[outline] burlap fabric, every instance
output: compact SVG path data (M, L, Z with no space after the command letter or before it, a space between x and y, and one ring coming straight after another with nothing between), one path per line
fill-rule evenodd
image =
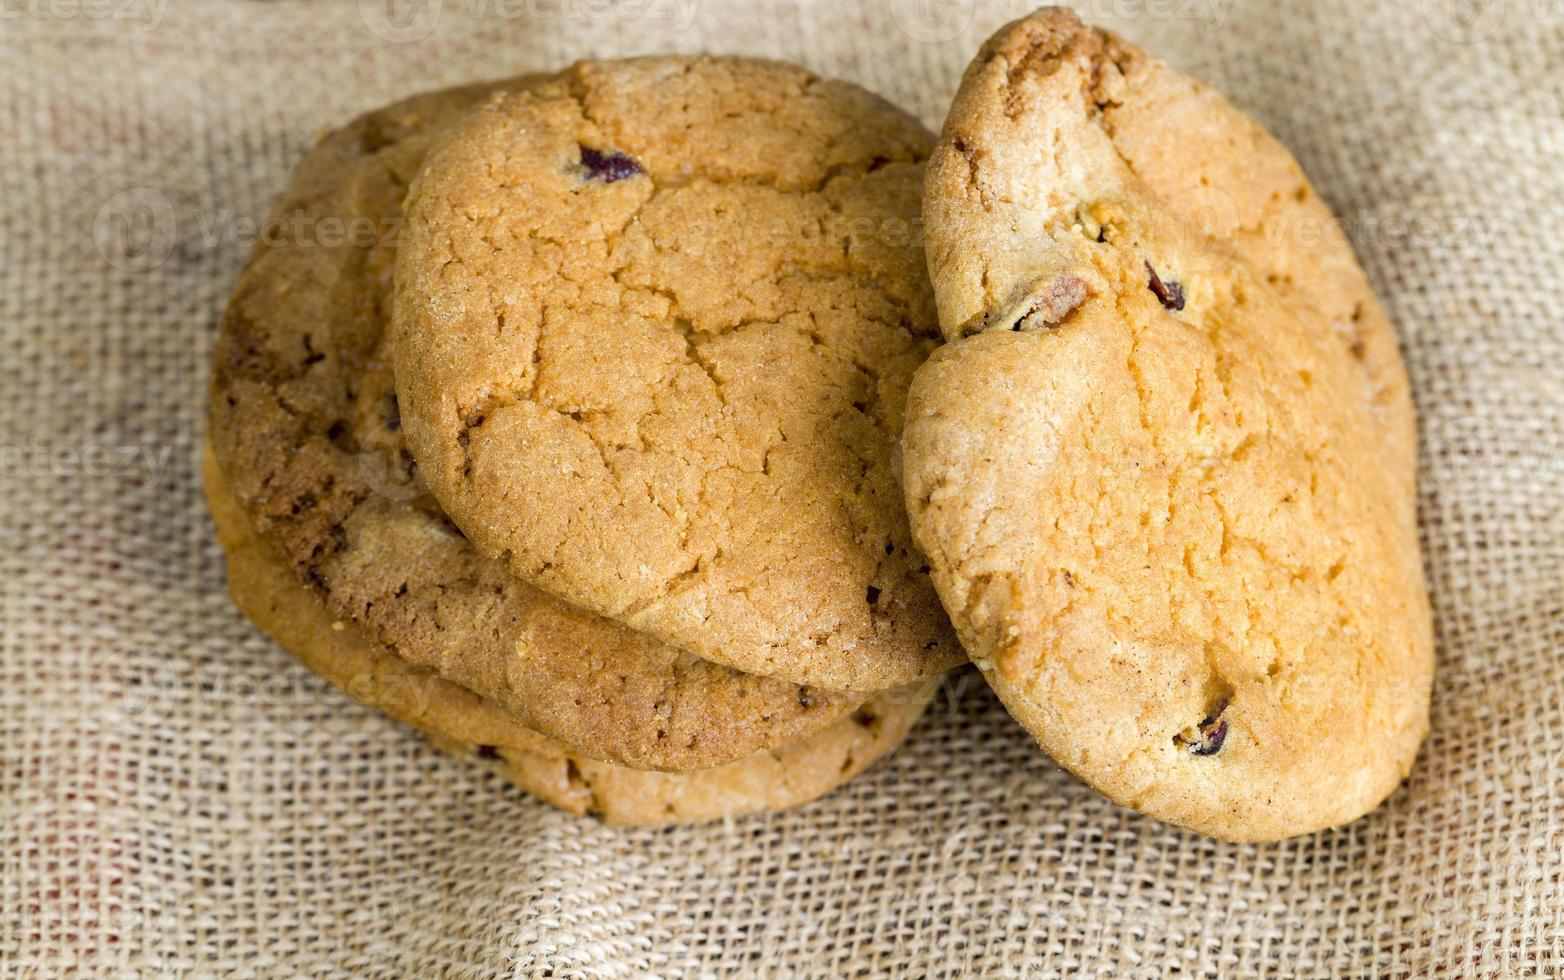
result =
M549 810L325 687L245 624L231 608L196 481L208 356L221 306L267 205L316 131L413 90L561 64L576 57L707 49L778 56L873 87L937 125L966 60L991 29L1027 9L1017 2L743 4L716 0L458 0L336 2L5 0L0 5L0 814L0 973L388 976L1046 973L1543 976L1564 973L1564 211L1564 6L1554 0L1246 3L1223 0L1103 0L1080 9L1221 86L1289 143L1342 218L1402 334L1422 421L1421 514L1441 654L1431 736L1411 781L1382 810L1347 828L1269 847L1221 845L1117 809L1054 767L970 675L962 674L900 753L825 801L800 812L662 832L619 832Z

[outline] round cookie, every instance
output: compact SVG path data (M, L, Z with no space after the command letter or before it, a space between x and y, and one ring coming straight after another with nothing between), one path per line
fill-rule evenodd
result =
M1219 95L1061 9L1047 9L1000 30L968 69L929 167L925 201L929 263L947 343L919 370L909 397L904 445L905 492L913 529L963 642L1009 709L1057 760L1120 803L1218 838L1269 840L1348 822L1378 805L1407 773L1426 733L1433 661L1430 621L1415 528L1412 409L1393 334L1340 230L1287 151Z
M718 767L686 773L651 772L615 766L591 759L526 727L475 694L428 671L415 669L337 618L276 559L269 546L256 536L209 455L204 474L208 501L228 563L230 592L242 613L309 668L356 699L424 732L435 745L458 757L489 759L508 780L552 805L575 814L596 814L609 824L650 826L705 821L733 815L794 807L813 800L844 784L896 746L927 707L933 682L881 693L847 716L804 738Z
M515 575L573 602L709 659L749 672L837 689L875 690L945 670L964 659L911 542L892 463L908 382L938 333L917 230L922 172L930 138L917 122L863 90L782 64L698 56L577 64L554 83L496 97L441 136L411 189L396 278L396 379L409 444L434 495L479 549L506 558Z
M286 565L324 599L333 612L412 665L431 670L484 696L523 723L594 758L639 768L683 770L719 765L807 735L848 714L865 698L741 674L569 605L511 577L501 565L480 555L448 521L424 488L403 443L385 336L402 196L439 125L473 108L495 85L432 93L370 114L327 136L301 163L292 186L279 197L260 243L237 281L216 343L209 423L213 448L234 492ZM499 88L538 84L525 78Z

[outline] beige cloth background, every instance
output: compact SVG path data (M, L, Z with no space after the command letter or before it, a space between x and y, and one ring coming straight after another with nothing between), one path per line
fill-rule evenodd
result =
M1271 846L1223 845L1120 811L1056 768L968 674L895 756L826 801L799 812L661 832L617 832L549 810L329 690L244 624L230 606L196 483L207 359L219 312L260 217L316 131L414 90L600 56L701 48L784 57L873 87L937 125L964 63L992 28L1027 9L1016 0L928 0L896 6L828 0L423 0L276 0L8 0L0 6L0 907L0 976L185 973L324 976L948 973L1539 976L1564 974L1564 2L1553 0L1302 1L1096 0L1080 9L1218 84L1289 143L1343 219L1403 336L1422 420L1421 514L1441 652L1432 734L1411 782L1377 813L1342 830Z

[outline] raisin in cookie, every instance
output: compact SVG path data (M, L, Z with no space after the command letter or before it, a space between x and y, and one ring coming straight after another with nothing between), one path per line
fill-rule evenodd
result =
M923 164L931 139L917 122L865 91L782 64L699 56L577 64L554 83L496 96L440 138L410 191L396 278L395 374L409 445L434 496L473 542L528 582L678 647L748 672L837 689L876 690L945 670L963 658L911 541L891 462L910 376L931 348L938 329L917 231Z
M402 198L436 131L497 89L492 85L431 93L370 114L327 136L302 162L293 183L275 204L264 236L238 279L216 343L209 423L214 452L235 494L283 562L341 618L405 660L478 692L528 726L595 758L640 768L688 769L719 765L804 736L850 713L864 698L740 674L565 603L512 577L499 563L480 555L440 511L406 452L390 366L387 325ZM498 85L501 91L542 84L539 78Z
M862 705L850 715L802 739L718 767L685 773L649 772L610 765L585 756L516 722L514 718L465 688L428 671L416 669L332 615L319 598L302 585L249 526L248 520L208 453L204 474L208 501L228 563L229 590L239 610L309 668L355 698L425 733L435 745L459 757L487 759L512 783L559 808L575 814L595 814L611 825L657 825L703 821L738 814L790 808L809 802L843 784L895 747L922 713L929 700L931 683L885 692Z
M913 528L961 638L1009 709L1057 760L1120 803L1221 838L1274 839L1350 821L1378 805L1407 773L1428 728L1432 636L1414 521L1412 409L1392 330L1335 222L1287 151L1219 95L1059 8L1010 24L986 44L966 74L930 164L925 199L929 264L947 344L920 369L910 392L904 444L905 491Z

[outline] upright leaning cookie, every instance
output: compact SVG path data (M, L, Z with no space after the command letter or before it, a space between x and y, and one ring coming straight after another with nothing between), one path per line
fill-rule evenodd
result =
M409 193L395 304L396 378L409 445L434 495L473 543L540 588L706 658L748 672L837 689L876 690L948 669L963 658L912 544L891 463L911 374L932 347L937 325L917 230L923 163L932 139L916 121L861 89L769 61L700 57L576 65L556 83L496 97L439 140Z
M1378 805L1407 773L1427 729L1433 645L1414 522L1412 409L1392 330L1330 214L1286 150L1219 95L1061 9L1046 9L1000 30L967 71L930 165L924 203L931 273L946 343L917 374L906 411L905 488L913 529L963 641L1009 709L1057 760L1120 803L1225 839L1274 839L1350 821Z

